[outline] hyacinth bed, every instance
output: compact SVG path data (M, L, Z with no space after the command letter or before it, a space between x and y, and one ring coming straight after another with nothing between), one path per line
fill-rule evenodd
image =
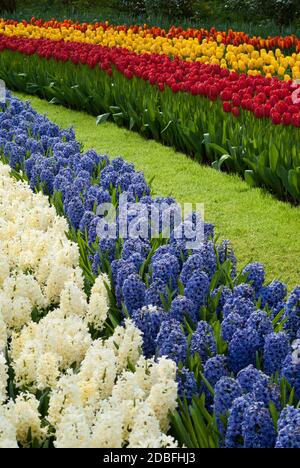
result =
M0 447L163 447L296 448L300 448L300 286L287 295L287 286L278 280L266 285L264 267L258 263L250 263L241 272L237 271L235 255L228 241L216 242L213 225L205 224L205 240L195 251L187 250L184 240L178 241L172 233L169 242L162 239L99 239L95 228L99 221L96 210L101 203L112 201L117 208L120 195L126 193L129 201L138 200L148 208L152 202L161 210L174 200L153 197L144 176L121 158L112 160L91 150L83 154L72 129L63 130L8 93L0 114L0 214L1 218L0 239ZM197 225L195 213L186 223ZM183 228L174 224L173 231Z
M261 38L235 32L219 32L215 30L186 30L171 28L168 32L159 28L110 26L106 23L84 24L33 19L30 23L10 20L0 22L0 75L11 88L38 95L49 100L98 115L98 124L111 119L118 124L140 132L146 137L155 139L182 150L200 162L211 164L218 170L223 169L241 174L251 186L262 186L278 197L299 204L300 196L299 143L300 112L299 85L296 81L300 76L300 57L299 40L296 36Z

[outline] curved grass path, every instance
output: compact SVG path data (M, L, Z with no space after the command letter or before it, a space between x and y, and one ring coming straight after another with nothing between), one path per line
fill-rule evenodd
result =
M78 140L84 144L85 149L93 148L99 152L108 154L112 157L121 156L135 164L136 168L145 172L147 180L155 177L152 186L156 195L173 196L180 202L205 203L205 221L214 223L216 227L216 234L231 241L237 255L240 267L252 260L259 261L265 264L269 280L279 278L288 283L289 289L300 283L300 209L278 201L269 194L260 189L252 189L237 176L220 173L208 167L202 166L189 159L184 155L153 141L144 139L135 133L108 123L96 126L95 118L83 113L73 111L60 106L53 106L38 98L16 93L19 98L30 101L32 105L38 112L47 114L51 120L63 127L74 126Z

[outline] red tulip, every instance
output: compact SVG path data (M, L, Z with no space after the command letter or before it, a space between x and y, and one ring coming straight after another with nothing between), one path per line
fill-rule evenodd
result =
M167 86L175 93L184 92L204 96L214 101L219 99L224 102L224 112L231 112L235 116L239 116L241 108L253 113L259 118L266 117L271 118L274 124L281 124L299 126L300 104L293 104L291 97L294 90L291 82L282 81L277 78L268 79L261 75L253 76L231 72L218 66L192 62L183 61L176 57L172 59L165 55L151 54L140 54L121 48L110 48L92 44L49 40L45 39L27 39L15 36L10 37L0 36L0 51L6 49L20 52L26 55L36 55L47 60L52 59L62 62L70 61L75 65L82 64L92 68L98 67L110 76L116 70L128 79L137 77L155 86L163 93ZM242 40L232 34L228 36L230 40ZM87 28L87 24L83 25L77 24L78 28ZM269 41L274 45L277 41ZM49 28L53 24L49 21Z
M223 108L226 113L230 113L232 111L232 107L230 102L223 102Z

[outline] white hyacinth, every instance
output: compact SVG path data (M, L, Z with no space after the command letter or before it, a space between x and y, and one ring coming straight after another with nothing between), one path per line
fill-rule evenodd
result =
M164 434L169 428L168 413L176 407L177 390L175 362L162 358L158 362L141 357L142 334L130 319L126 320L124 326L118 326L111 337L92 340L90 329L102 331L109 312L108 277L103 274L96 279L89 298L85 293L83 276L79 264L79 250L77 245L69 241L65 234L68 227L65 219L58 217L54 209L50 207L47 196L34 194L26 184L12 178L8 167L0 164L0 410L0 448L29 447L33 441L40 446L50 437L54 439L54 446L60 448L174 447L175 442ZM7 391L8 375L8 364L5 357L6 348L14 376L13 387L17 393L14 401L10 399ZM40 415L38 395L45 391L49 392L49 407L45 418Z

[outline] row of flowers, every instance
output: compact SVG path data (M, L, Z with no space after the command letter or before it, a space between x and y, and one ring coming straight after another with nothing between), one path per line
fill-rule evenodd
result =
M176 367L174 361L163 359L158 361L148 360L141 356L142 335L129 319L122 327L117 327L110 338L93 340L89 329L97 323L98 331L102 330L107 317L109 300L105 284L109 282L105 276L98 276L88 300L85 293L83 277L79 265L79 246L66 239L67 224L65 219L57 216L54 208L50 208L48 198L41 194L35 195L26 183L18 182L12 177L8 166L0 163L0 217L1 221L0 238L1 242L0 263L0 447L5 448L54 446L59 448L144 446L155 447L175 446L173 439L164 435L169 426L168 412L175 409L177 396Z
M185 92L206 97L213 101L220 99L224 102L224 108L226 112L232 112L234 116L239 116L241 109L252 112L258 118L270 118L274 124L292 125L296 127L300 127L300 108L298 95L293 103L293 97L298 86L291 82L284 82L275 78L269 79L262 76L249 77L245 74L238 74L218 66L186 62L176 59L172 60L165 55L149 54L137 54L121 48L112 48L72 42L67 43L44 39L28 39L15 36L10 37L0 36L0 51L9 50L21 53L25 55L35 55L48 60L52 58L60 62L71 61L74 65L81 64L87 65L91 68L98 67L112 75L115 68L129 79L136 77L158 86L161 91L168 86L174 93Z
M197 61L206 64L219 65L232 71L245 72L249 75L256 75L262 73L268 77L279 76L285 80L300 79L300 54L299 45L296 46L297 50L289 55L285 55L286 46L295 43L296 38L292 37L282 41L278 40L276 50L271 47L261 47L258 40L258 49L252 44L256 42L246 37L242 43L239 39L242 35L232 41L233 32L227 36L223 33L215 33L203 30L197 35L187 37L183 34L159 34L146 28L133 27L129 28L101 25L73 25L66 22L61 24L56 22L43 23L35 22L29 24L23 21L19 23L1 20L0 25L0 34L9 37L18 36L30 39L47 39L59 41L95 44L107 47L120 47L139 54L150 53L161 54L192 62Z
M299 430L300 412L297 408L300 396L299 378L300 372L300 288L296 288L287 299L287 286L278 280L266 285L264 268L257 262L246 266L241 275L237 275L235 255L227 241L219 245L214 241L213 226L205 225L205 240L195 251L188 251L185 242L176 238L173 233L189 224L197 229L197 214L172 228L170 242L156 239L145 240L139 236L128 240L98 238L96 229L100 220L97 214L97 205L111 200L117 208L120 194L125 192L130 201L139 200L148 210L153 203L161 211L163 206L174 204L172 199L152 199L143 174L135 172L134 167L119 158L110 163L106 156L100 156L93 151L82 154L72 131L61 131L58 127L34 112L27 104L8 97L8 104L1 116L0 123L2 158L13 167L16 176L21 169L26 175L32 189L46 192L59 212L64 213L69 222L70 234L79 243L83 270L87 284L96 282L99 274L107 273L112 283L108 295L116 326L118 321L123 323L105 343L98 340L92 344L76 375L71 371L57 380L55 375L50 383L54 385L44 419L58 431L56 446L94 446L96 440L104 446L112 442L102 440L106 434L121 434L114 412L120 407L126 414L119 418L127 423L122 425L124 445L138 446L142 444L173 445L173 441L159 432L168 430L167 412L173 409L171 432L186 446L267 447L300 447ZM48 342L48 332L43 331L50 317L57 318L55 310L30 327L21 330L12 349L12 360L17 360L27 339L36 343ZM105 393L106 383L95 381L89 376L98 368L93 364L99 347L108 353L98 358L106 363L112 359L112 346L122 363L121 370L129 364L131 369L117 379L118 371L111 377L111 369L102 362L101 374L110 379L109 394ZM31 390L39 387L35 372L27 379L23 372L20 378ZM183 402L175 413L176 386L174 382L176 369L166 357L177 363L178 393ZM135 420L128 400L132 400L140 396L143 410L138 406ZM161 372L155 370L152 385L144 383L150 366L161 368ZM103 327L103 319L98 323L94 313L93 331L99 333ZM60 411L64 400L70 402L61 419ZM36 364L29 360L25 368L36 369ZM144 357L139 361L137 350L141 345ZM86 341L81 336L77 354ZM157 436L149 441L154 425ZM63 352L65 345L60 343L56 352ZM156 387L165 378L159 389L164 390L164 398ZM128 433L134 423L138 424L136 431ZM120 395L126 399L126 405L120 405ZM133 418L127 425L128 410ZM49 368L57 369L53 359ZM76 298L73 307L81 302Z
M218 31L214 26L210 30L203 28L198 29L192 28L184 29L180 27L171 26L168 30L158 27L151 27L145 24L142 26L134 25L130 26L109 24L109 21L103 22L85 23L75 22L70 19L66 19L60 22L55 19L47 21L33 17L30 21L23 20L22 22L13 19L1 20L1 27L15 27L22 23L24 28L33 28L35 27L49 29L55 29L77 31L84 33L88 36L95 33L110 30L114 30L128 34L139 34L143 36L149 35L154 37L181 38L188 39L196 37L200 43L205 39L209 41L211 40L226 44L239 45L245 43L252 45L257 49L266 48L267 50L279 48L288 50L294 48L299 52L299 38L295 35L283 36L268 36L266 39L259 36L250 36L242 32L230 30L226 31Z

